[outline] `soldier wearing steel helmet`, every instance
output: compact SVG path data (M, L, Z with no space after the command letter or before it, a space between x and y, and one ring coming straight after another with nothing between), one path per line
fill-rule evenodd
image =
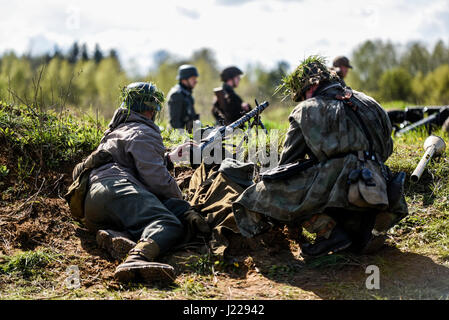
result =
M193 146L188 143L178 146L171 152L166 152L159 127L155 124L155 120L160 113L164 102L164 95L153 83L139 82L128 85L123 89L121 106L117 109L95 153L106 153L110 155L110 160L94 168L89 174L89 185L84 202L84 216L83 221L90 231L97 233L97 242L100 247L108 251L112 257L121 260L127 255L126 260L116 268L115 277L124 282L139 280L150 282L157 280L173 280L175 276L173 266L157 262L160 256L184 239L190 233L195 231L208 232L208 225L183 199L181 191L168 170L173 167L173 163L188 158Z
M193 127L193 121L198 120L200 115L195 112L194 105L194 99L192 95L193 90L197 83L199 75L197 68L192 65L181 65L178 70L177 80L179 81L168 93L169 122L171 127L177 129L185 129L189 132L191 132Z
M315 55L304 60L293 73L284 78L278 90L299 103L289 116L290 125L285 139L279 167L262 174L262 180L245 190L233 204L234 216L242 234L251 237L269 229L272 222L276 222L301 226L317 236L313 243L300 243L302 254L306 256L318 256L340 251L350 247L359 252L374 252L380 248L386 236L386 231L408 213L402 187L404 173L393 175L384 163L393 151L392 128L387 114L375 100L365 94L343 87L336 73L326 67L324 59Z
M349 69L353 68L350 63L348 58L344 56L339 56L334 59L332 68L337 74L340 78L343 85L346 86L344 79L347 75L349 71Z
M221 122L227 125L233 122L242 116L243 113L250 111L251 108L249 104L244 102L235 92L234 89L238 87L240 82L240 79L243 73L240 69L234 66L226 67L221 73L220 76L223 83L221 88L216 88L215 90L216 97L213 106L212 113L219 124Z

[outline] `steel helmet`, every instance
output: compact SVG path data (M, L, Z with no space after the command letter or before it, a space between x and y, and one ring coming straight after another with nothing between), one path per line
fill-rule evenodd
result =
M181 65L178 69L178 70L177 80L187 79L193 76L199 77L199 74L195 66L185 64L187 65Z
M221 72L220 76L222 81L225 82L228 80L240 75L243 75L243 72L238 68L234 66L231 66L226 68Z
M122 102L121 106L129 109L136 112L153 111L161 111L165 99L163 92L158 89L154 83L148 82L134 82L123 88L121 98Z

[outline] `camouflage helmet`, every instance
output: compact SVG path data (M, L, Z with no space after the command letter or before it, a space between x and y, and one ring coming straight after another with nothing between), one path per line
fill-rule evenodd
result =
M224 83L225 82L228 80L240 75L243 75L243 72L238 68L234 66L232 66L225 68L220 74L221 79Z
M315 85L333 81L339 81L338 75L332 70L327 67L325 59L320 56L310 56L301 62L301 63L293 72L282 79L282 83L276 88L275 94L282 90L284 97L284 99L289 96L296 102L304 100L305 92Z
M178 69L178 74L176 79L178 80L187 79L193 76L199 77L199 74L195 66L184 64L186 65L181 65Z
M161 111L165 99L163 92L158 89L155 84L146 82L135 82L130 84L122 89L121 100L121 107L124 107L136 112L153 111Z

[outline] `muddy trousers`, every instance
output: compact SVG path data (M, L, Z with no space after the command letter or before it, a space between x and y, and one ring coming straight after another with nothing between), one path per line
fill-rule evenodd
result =
M170 199L163 201L159 200L155 195L144 188L128 181L125 179L110 178L94 182L90 187L85 200L85 214L84 223L90 231L95 232L100 229L112 229L118 231L127 231L132 237L134 241L153 239L159 246L161 254L173 247L183 238L185 230L182 221L182 215L191 207L186 201L179 199Z

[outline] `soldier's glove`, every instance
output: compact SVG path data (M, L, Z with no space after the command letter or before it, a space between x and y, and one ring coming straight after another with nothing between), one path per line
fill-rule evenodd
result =
M198 233L207 234L211 232L211 230L208 224L204 218L204 217L200 215L200 214L193 210L188 210L188 211L184 213L183 217L189 229L193 231L194 233Z
M196 152L200 149L199 148L197 144L191 141L183 144L177 147L172 151L168 154L169 158L173 163L190 162L191 157L190 156L191 152Z

